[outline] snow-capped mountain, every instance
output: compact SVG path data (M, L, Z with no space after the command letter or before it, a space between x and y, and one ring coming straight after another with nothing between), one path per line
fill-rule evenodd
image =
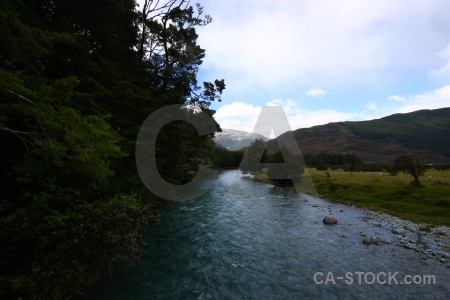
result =
M225 147L231 151L239 150L251 144L254 140L258 139L262 139L263 141L267 141L268 139L262 135L231 129L222 129L222 132L215 133L215 142Z

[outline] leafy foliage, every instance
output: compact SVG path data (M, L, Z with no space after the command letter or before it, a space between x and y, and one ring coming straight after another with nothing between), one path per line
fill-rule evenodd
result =
M341 168L345 170L352 171L357 170L363 165L362 161L356 154L350 153L343 154L327 153L321 153L317 154L305 154L304 158L306 165L311 168L315 168L319 170L326 170L329 168L334 169Z
M261 162L264 162L263 158L267 155L265 150L266 146L266 142L261 139L257 139L251 143L247 148L243 157L241 163L239 167L244 174L248 173L259 172L261 171Z
M142 238L148 228L149 222L157 218L160 200L146 190L137 174L134 155L136 134L146 117L160 107L170 104L188 104L213 116L214 112L207 107L211 101L218 101L226 83L222 80L204 84L203 90L197 87L196 74L205 51L197 45L195 27L209 23L210 16L201 21L202 8L193 9L186 1L169 1L161 3L157 11L150 12L154 7L147 6L147 13L136 11L134 0L58 1L4 0L0 7L0 165L3 171L0 177L3 186L7 186L0 202L0 299L35 298L56 299L70 297L81 292L109 273L117 263L130 263L137 260L144 244ZM173 122L164 127L157 139L157 163L164 178L173 183L183 183L193 177L199 165L208 163L209 152L214 146L211 135L199 136L189 123Z
M170 92L175 93L186 99L192 104L208 105L215 100L220 101L220 95L225 88L224 80L215 80L214 83L204 82L203 91L199 92L200 88L197 84L196 74L206 52L196 43L198 36L194 27L209 24L213 19L207 15L202 20L203 8L197 3L197 12L189 5L189 1L170 0L163 3L145 0L139 13L138 24L141 28L139 38L139 58L144 67L152 85L157 94Z
M412 183L414 185L420 185L419 176L423 175L425 171L425 167L424 162L421 158L413 156L407 155L401 155L401 156L397 158L394 162L394 167L395 169L411 175L413 176L414 180Z
M279 151L273 154L267 154L267 162L273 164L268 167L267 171L267 175L271 182L276 186L293 186L295 182L300 180L301 176L304 172L305 167L299 158L295 156L287 150L287 148L283 145ZM281 163L284 165L276 165Z
M235 169L239 168L244 152L240 151L231 151L215 147L211 153L213 165L220 169Z

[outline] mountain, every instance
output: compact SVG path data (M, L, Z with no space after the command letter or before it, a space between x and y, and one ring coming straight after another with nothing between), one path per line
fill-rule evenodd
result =
M391 162L401 154L410 154L420 156L428 163L450 163L450 108L444 108L433 110L422 110L409 113L392 115L376 120L352 122L340 122L306 128L298 129L293 132L297 143L303 155L311 153L356 153L364 162ZM285 132L276 139L269 141L267 147L269 152L275 152L278 148L277 141L289 148L290 146L287 142L287 136Z
M228 150L228 148L219 143L215 142L215 147L225 150Z
M215 133L215 142L227 148L228 150L233 151L239 150L251 144L254 140L258 139L262 139L263 141L267 141L268 139L261 135L247 132L230 129L222 129L222 132Z

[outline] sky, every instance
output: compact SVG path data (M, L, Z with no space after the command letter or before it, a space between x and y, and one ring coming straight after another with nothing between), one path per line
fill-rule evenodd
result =
M205 14L210 14L213 20L209 25L197 28L198 44L207 52L198 74L199 82L225 78L226 88L222 96L222 102L213 103L210 108L216 110L215 117L221 127L252 132L262 106L282 105L292 129L302 128L339 121L354 121L374 119L396 113L404 113L418 110L450 107L450 33L450 0L275 0L193 0L192 5L198 2L204 7Z

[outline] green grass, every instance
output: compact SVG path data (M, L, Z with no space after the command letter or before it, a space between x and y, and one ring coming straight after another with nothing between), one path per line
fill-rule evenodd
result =
M271 184L270 180L268 178L267 174L262 172L258 173L255 174L255 179L262 182L266 183Z
M333 201L352 205L386 213L419 223L428 223L435 226L440 225L450 226L450 170L442 172L435 170L428 170L425 175L420 177L421 186L411 186L412 177L402 173L392 177L389 173L365 172L353 172L329 171L331 176L328 180L325 171L318 171L314 169L308 169L319 195L319 196Z

